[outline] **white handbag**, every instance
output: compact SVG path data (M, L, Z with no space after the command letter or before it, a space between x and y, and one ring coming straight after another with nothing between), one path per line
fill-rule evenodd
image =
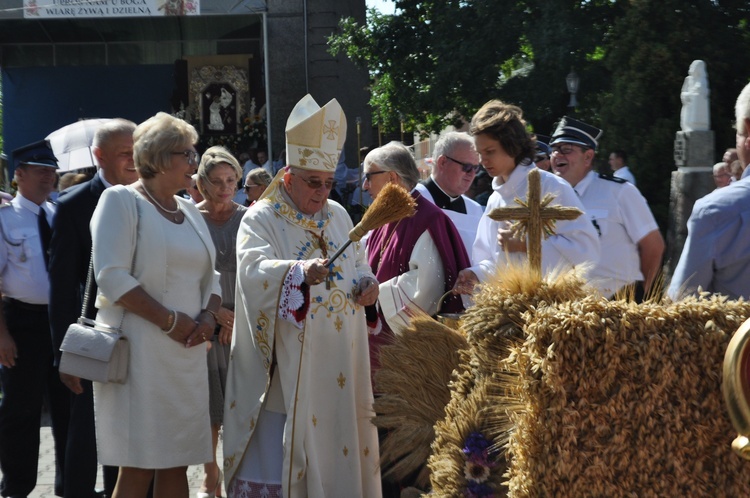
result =
M60 348L62 352L59 368L60 372L101 383L124 383L127 377L129 350L129 344L127 338L118 330L86 318L80 317L78 323L70 324Z

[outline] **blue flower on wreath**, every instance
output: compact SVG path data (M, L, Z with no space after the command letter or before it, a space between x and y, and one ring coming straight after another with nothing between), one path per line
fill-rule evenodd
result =
M497 450L491 450L492 443L481 432L472 432L466 439L464 447L462 451L466 459L464 470L464 476L467 480L467 487L463 495L470 498L481 498L494 497L494 490L485 482L489 479L492 467L496 466Z

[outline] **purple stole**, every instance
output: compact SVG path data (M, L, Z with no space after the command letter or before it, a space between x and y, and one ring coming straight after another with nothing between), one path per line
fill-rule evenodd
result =
M409 262L412 251L418 239L427 230L432 238L440 255L444 269L445 281L443 292L447 292L453 287L459 271L470 266L470 260L459 234L450 218L437 206L423 197L419 192L414 191L410 193L417 203L416 214L412 217L403 219L398 222L390 223L373 231L367 241L368 262L379 282L384 282L409 270ZM382 331L379 335L369 335L371 367L373 374L379 367L379 349L381 345L392 341L392 333L381 316ZM445 299L439 312L456 313L464 310L460 296L451 296Z

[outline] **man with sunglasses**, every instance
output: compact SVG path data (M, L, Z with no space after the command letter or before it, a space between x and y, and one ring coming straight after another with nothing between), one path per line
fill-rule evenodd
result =
M599 261L589 274L590 283L606 297L611 297L626 286L635 284L635 299L640 300L650 292L660 268L665 244L646 201L636 187L622 179L601 175L591 169L602 130L581 121L565 116L560 121L554 133L550 144L552 152L551 161L554 173L565 179L574 188L599 236L601 247L601 255Z
M475 239L478 225L484 210L482 206L475 201L464 195L471 186L476 174L480 171L479 156L475 149L472 137L465 132L448 132L441 137L435 145L433 153L433 169L430 178L417 185L416 189L428 200L432 202L445 211L456 227L469 254Z

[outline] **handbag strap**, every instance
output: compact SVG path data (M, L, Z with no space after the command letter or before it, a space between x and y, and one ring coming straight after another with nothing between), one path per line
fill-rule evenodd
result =
M86 319L86 311L91 298L92 285L94 280L93 271L93 264L94 248L92 244L88 271L81 313L81 318ZM131 276L133 275L135 267L139 227L141 214L137 198L135 198L135 203L137 215L136 222L136 242L134 246L133 254L131 263L130 272ZM121 330L123 324L126 311L123 306L123 313L118 326L117 329Z

